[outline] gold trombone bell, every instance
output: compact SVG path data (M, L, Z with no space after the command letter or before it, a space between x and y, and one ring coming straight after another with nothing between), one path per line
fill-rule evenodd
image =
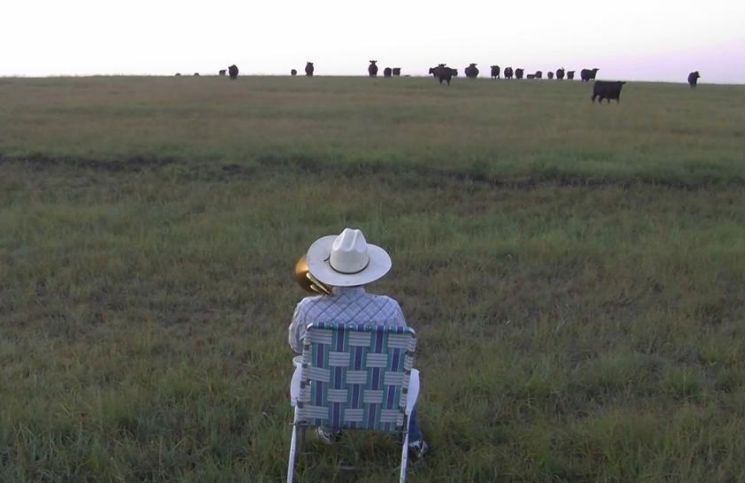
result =
M332 293L331 287L325 285L310 274L307 262L306 257L304 254L296 263L294 269L293 278L303 289L312 294L331 295Z

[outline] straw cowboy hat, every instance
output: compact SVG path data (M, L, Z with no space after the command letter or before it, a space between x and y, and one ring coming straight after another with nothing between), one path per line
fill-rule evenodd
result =
M334 286L356 286L368 284L384 276L391 268L391 259L387 252L380 247L367 243L361 230L345 228L341 234L325 236L315 241L309 248L306 256L309 272L322 283Z

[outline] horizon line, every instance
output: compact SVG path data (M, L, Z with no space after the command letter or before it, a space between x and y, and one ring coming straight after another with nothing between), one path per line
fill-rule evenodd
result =
M144 77L163 78L184 77L188 78L199 77L229 77L211 73L196 76L192 73L169 74L117 73L107 73L105 74L59 74L37 75L0 75L0 79L39 79L62 78L127 77ZM467 79L463 76L466 80L508 81L562 82L571 83L575 82L584 83L581 79L570 80L566 79L561 80L544 78L540 79L514 79L510 80L505 78L493 79L487 74L474 79ZM254 73L248 74L240 74L238 78L245 77L292 77L303 78L308 77L301 72L294 76L287 74ZM315 74L311 77L336 78L371 78L366 74ZM680 81L631 78L621 79L634 82L651 83L688 84L685 80ZM745 86L745 82L738 83L734 82L723 82L717 81L703 82L699 81L699 85ZM399 76L389 78L431 78L429 74L403 74ZM382 74L374 78L387 79ZM596 79L600 81L609 79Z

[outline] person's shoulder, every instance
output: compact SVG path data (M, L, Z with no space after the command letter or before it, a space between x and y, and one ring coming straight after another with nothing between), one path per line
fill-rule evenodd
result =
M318 304L319 302L323 301L324 295L318 295L314 296L310 296L302 298L297 304L297 309L300 310L306 309L313 306Z
M382 304L383 304L399 308L400 311L400 306L397 300L390 296L386 295L382 295L368 294L368 295L372 296L375 300Z

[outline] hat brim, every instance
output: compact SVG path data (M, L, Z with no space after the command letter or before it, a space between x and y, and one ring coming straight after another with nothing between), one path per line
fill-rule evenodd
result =
M309 272L322 283L334 286L355 286L368 284L383 277L391 268L391 258L385 250L373 244L367 244L369 262L366 268L360 272L352 274L344 274L333 269L329 262L332 244L337 237L335 234L317 239L309 248L306 256Z

